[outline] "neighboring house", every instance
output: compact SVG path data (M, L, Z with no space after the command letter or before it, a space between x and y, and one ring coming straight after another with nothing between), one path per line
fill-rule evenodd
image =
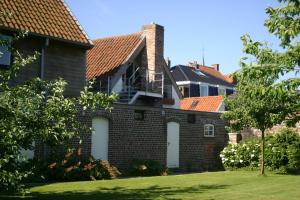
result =
M182 65L178 65L171 68L171 72L181 92L184 97L191 97L210 96L229 95L234 92L235 83L230 75L223 75L219 70L219 64L215 64L210 67L205 66L197 64L197 62L193 62L188 66Z
M45 1L37 0L4 0L0 2L0 12L7 12L11 14L10 16L0 16L0 38L10 39L14 34L18 34L21 31L28 31L28 36L12 43L11 45L25 55L33 55L35 51L40 53L39 58L33 63L25 67L11 83L13 85L18 84L35 77L39 77L46 80L56 79L60 77L66 80L68 83L66 90L66 95L70 96L74 96L78 95L85 85L86 63L86 51L92 47L92 43L82 29L78 22L67 7L63 0L49 0ZM0 49L3 55L0 59L0 67L2 71L8 68L13 61L13 58L7 47L1 46Z
M178 108L181 95L165 61L163 56L164 44L164 28L156 24L150 24L142 27L142 31L138 33L93 40L95 47L88 52L87 69L87 80L95 79L94 89L98 91L109 93L114 92L119 94L119 98L118 103L141 105L154 105L158 106L164 104L169 107Z
M222 96L205 96L203 97L195 97L185 98L181 100L181 103L180 108L184 110L198 111L209 112L223 112L225 111L225 107Z

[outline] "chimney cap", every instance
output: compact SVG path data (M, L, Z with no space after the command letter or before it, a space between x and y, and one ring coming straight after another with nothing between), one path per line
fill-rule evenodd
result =
M153 22L152 22L149 24L143 25L142 28L142 32L143 30L152 29L160 29L164 30L164 26L157 24Z

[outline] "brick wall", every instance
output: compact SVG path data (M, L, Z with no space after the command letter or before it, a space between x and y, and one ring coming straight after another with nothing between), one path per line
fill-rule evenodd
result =
M241 133L242 140L246 140L250 138L261 137L261 131L257 129L252 128L249 128L242 130ZM287 127L283 124L279 125L277 125L270 129L266 130L266 134L274 134L278 133L281 129ZM293 126L292 129L298 133L300 136L300 122L296 124L294 128Z
M92 119L95 117L103 117L109 119L109 138L108 157L109 161L121 169L125 169L129 167L133 159L149 159L158 161L166 166L167 146L167 122L176 122L180 124L179 149L179 163L181 171L199 171L220 169L222 167L219 156L219 152L224 148L228 140L228 136L225 130L225 125L217 113L210 113L187 111L172 109L166 109L149 107L122 105L114 105L112 112L101 110L91 113L88 112L80 116L80 120L86 125L92 127ZM83 144L83 152L84 156L89 156L91 152L91 132L82 132ZM215 127L215 137L204 137L204 124L213 124ZM134 120L134 114L135 110L144 110L144 120ZM188 114L196 114L196 119L195 123L188 123L187 118ZM36 152L36 156L44 156L48 152L43 152L43 148L37 148ZM73 140L73 146L78 146L78 140ZM46 151L50 151L46 147Z

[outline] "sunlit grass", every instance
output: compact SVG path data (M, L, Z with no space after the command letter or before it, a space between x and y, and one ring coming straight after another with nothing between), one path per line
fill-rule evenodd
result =
M58 183L34 187L30 188L30 194L25 197L25 199L55 199L59 200L80 199L84 199L91 200L96 199L103 200L107 199L120 200L141 199L139 200L154 199L171 199L175 200L186 199L226 200L245 199L249 199L296 200L300 200L300 176L284 175L278 175L270 173L266 177L259 176L257 171L238 171L230 172L212 172L162 177L135 178L112 180L85 182L80 182ZM21 197L1 196L0 194L0 199L21 199Z

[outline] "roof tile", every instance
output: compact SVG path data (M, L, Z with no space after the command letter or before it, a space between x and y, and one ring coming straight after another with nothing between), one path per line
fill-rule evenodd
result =
M209 112L218 112L218 110L222 102L223 101L222 96L206 96L202 97L196 97L186 98L182 99L180 104L180 108L184 110L200 111Z
M94 48L88 51L87 56L87 79L89 80L95 77L100 76L111 71L115 69L125 62L129 55L131 55L143 38L142 33L136 33L132 34L126 35L106 38L95 40L93 41L94 45Z
M82 29L73 15L63 0L0 0L0 12L9 12L13 14L9 17L0 17L0 27L5 28L24 31L27 30L31 33L55 38L89 46L93 45L85 33Z

